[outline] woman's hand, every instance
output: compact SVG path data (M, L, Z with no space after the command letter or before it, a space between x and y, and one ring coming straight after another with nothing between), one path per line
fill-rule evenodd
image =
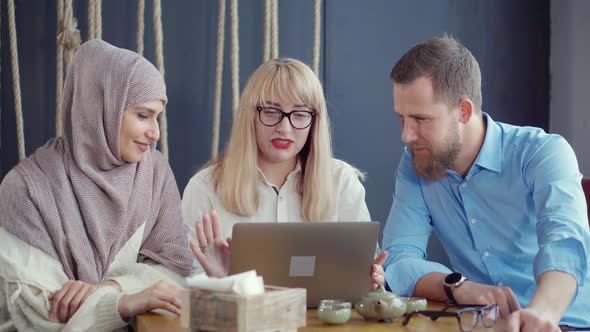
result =
M120 290L119 285L115 282L110 280L97 284L91 284L76 280L69 280L61 289L56 292L51 294L48 299L51 301L51 307L49 313L49 318L54 321L58 321L65 324L77 311L89 296L98 288L104 286L109 286L118 288Z
M231 237L224 240L218 216L215 210L212 210L210 214L206 212L203 214L202 223L195 224L195 229L198 245L192 241L190 243L191 250L209 277L223 277L227 276L229 269L230 253Z
M118 310L120 315L123 320L127 321L131 318L139 314L151 311L157 309L163 309L177 315L181 315L181 296L182 288L168 282L162 280L141 292L135 294L122 296L118 304Z
M379 286L383 285L385 281L384 270L382 265L386 260L388 256L388 252L384 250L375 259L372 268L371 272L371 276L373 284L371 286L371 290L376 290Z

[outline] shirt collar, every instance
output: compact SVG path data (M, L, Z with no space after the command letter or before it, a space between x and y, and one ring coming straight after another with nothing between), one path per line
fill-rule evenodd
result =
M502 146L501 142L502 138L502 132L499 126L487 113L483 112L484 121L486 124L486 133L483 144L474 163L480 167L499 173L501 171L502 155Z
M300 173L302 168L301 167L301 163L299 159L298 158L296 166L292 172L287 176L287 179L289 179ZM264 174L260 168L258 166L258 177L261 182L269 186L275 186L270 182L269 182Z

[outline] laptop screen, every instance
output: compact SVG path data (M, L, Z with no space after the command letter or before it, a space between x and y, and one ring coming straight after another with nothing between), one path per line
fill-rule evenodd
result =
M378 222L303 222L299 223L238 223L234 224L230 263L230 275L254 269L264 278L265 284L276 286L306 288L308 307L317 307L321 299L339 299L356 302L369 291L371 280L370 275L379 233L380 226Z

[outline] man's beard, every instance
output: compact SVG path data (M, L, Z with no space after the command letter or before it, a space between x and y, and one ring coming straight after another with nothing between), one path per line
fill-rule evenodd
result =
M419 176L430 181L436 181L446 176L446 171L451 167L458 156L461 149L461 144L458 133L458 128L452 128L444 141L444 145L438 147L419 145L413 145L409 147L412 154L414 169ZM430 149L430 156L426 156L414 153L415 147L426 148Z

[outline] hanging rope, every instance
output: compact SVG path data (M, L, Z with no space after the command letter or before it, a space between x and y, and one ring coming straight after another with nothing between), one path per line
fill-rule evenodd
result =
M77 21L73 15L73 4L72 0L65 0L64 23L62 29L58 35L58 39L62 44L64 48L65 52L65 61L66 69L69 64L73 55L74 51L80 46L81 41L80 32L77 28Z
M319 78L320 49L320 33L321 25L320 27L321 19L321 8L322 0L315 0L314 5L314 27L313 50L313 71Z
M22 105L21 98L20 81L19 68L17 44L17 40L15 19L14 0L8 0L8 9L9 31L11 58L13 84L14 100L16 119L17 139L19 160L25 159L25 147L23 123Z
M66 68L70 63L74 50L80 46L81 41L80 32L77 28L77 22L73 15L73 5L72 0L65 0L65 10L63 0L57 0L57 11L58 21L56 46L57 46L56 82L56 137L62 136L62 99L63 87L64 65L64 59ZM64 49L65 51L65 60L64 57Z
M137 0L137 40L136 39L137 52L138 54L143 55L144 49L144 32L145 28L144 26L145 0Z
M225 0L218 0L218 23L217 44L216 53L217 51L216 66L216 71L215 92L214 101L213 124L211 151L211 160L217 159L219 147L220 123L221 102L223 70L225 25Z
M264 5L264 26L263 49L263 61L264 63L270 60L270 54L271 26L271 0L265 0Z
M279 54L279 38L278 15L278 0L271 0L272 4L271 6L272 8L272 49L271 58L278 58Z
M94 39L96 35L95 26L95 17L96 19L95 10L95 6L94 4L95 0L88 0L88 4L87 8L88 12L88 34L87 39L89 40Z
M64 46L59 37L63 30L64 12L64 0L57 0L57 29L56 50L57 51L56 58L56 108L55 123L56 137L62 136L62 121L61 116L62 110L63 77Z
M161 14L162 16L161 7L161 0L153 0L153 17L154 29L155 43L156 59L157 67L163 77L165 76L164 62L163 49L163 36ZM161 137L160 144L162 153L166 159L168 159L169 153L168 147L167 126L167 120L166 111L165 108L160 121L160 127Z
M278 17L278 0L265 0L264 7L264 26L263 49L263 62L267 62L270 58L277 58L279 53L279 48Z
M94 12L95 14L95 38L100 39L102 39L102 0L94 0L94 4L95 8Z
M93 39L102 39L102 0L88 0L88 40Z
M231 50L232 84L232 108L234 119L237 112L239 103L239 46L238 29L239 25L238 16L238 0L230 0L230 7L231 29Z

